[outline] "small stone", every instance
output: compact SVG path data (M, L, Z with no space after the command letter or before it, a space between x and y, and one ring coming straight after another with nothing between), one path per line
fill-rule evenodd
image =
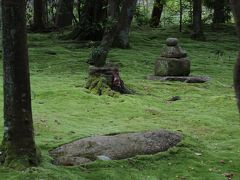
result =
M202 156L202 154L200 153L195 153L196 156Z
M176 101L181 100L181 97L179 96L174 96L167 101Z
M39 101L36 103L40 104L44 104L44 102L43 101Z
M225 164L225 161L224 160L220 160L221 165L222 164Z
M49 50L44 53L51 55L56 55L57 53L53 51Z
M233 176L234 176L233 173L226 173L222 174L226 177L227 177L228 180L232 180Z
M166 45L169 46L177 46L178 42L178 39L176 38L168 38L166 41Z
M99 160L106 161L108 161L112 159L106 156L102 155L101 156L97 156L98 161Z

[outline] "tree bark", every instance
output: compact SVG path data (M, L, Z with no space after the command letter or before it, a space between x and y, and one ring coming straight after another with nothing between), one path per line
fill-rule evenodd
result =
M240 113L240 49L239 52L237 60L235 65L234 76L234 84L236 95L238 108ZM237 31L239 39L240 39L240 1L238 0L230 0L231 6L235 20L237 29Z
M103 67L106 63L106 59L109 51L118 32L117 32L119 28L119 21L118 17L120 12L118 12L119 5L119 1L113 0L108 0L108 17L112 22L110 27L106 27L105 30L101 43L97 48L93 49L91 56L88 63L95 66L99 67Z
M56 19L55 26L59 28L61 28L72 25L73 15L73 8L74 0L60 0L58 3L57 11L56 15Z
M183 7L182 0L179 1L180 9L180 13L179 18L180 16L179 21L179 32L182 32L183 20Z
M106 8L104 8L107 4L106 0L85 0L82 5L83 5L82 13L80 15L80 20L78 25L73 31L70 35L70 38L76 40L90 40L97 41L102 39L104 30L103 31L102 25L101 25L106 18L107 14Z
M213 4L214 8L213 20L213 24L216 24L217 25L221 23L225 23L225 14L224 10L225 4L225 0L214 0Z
M157 27L159 26L162 13L163 9L163 4L162 0L155 0L154 3L151 17L150 24L151 27Z
M1 148L3 150L3 154L1 160L5 165L16 168L19 168L38 164L38 157L34 139L34 135L32 115L31 104L30 84L28 58L27 40L26 27L26 0L2 0L3 40L3 56L4 78L4 136Z
M46 15L47 11L46 13L46 0L34 0L34 15L33 20L34 18L33 30L37 31L41 31L45 29L46 27L46 19L47 21Z
M126 29L123 27L121 27L126 25L126 18L129 17L129 12L132 10L133 6L133 4L137 1L135 0L124 0L123 3L121 10L117 19L115 18L117 17L112 17L112 15L116 16L117 15L113 13L111 16L111 18L115 19L111 27L106 29L102 40L100 46L93 50L91 59L90 60L90 64L97 66L103 66L105 65L108 52L112 46L115 39L118 34L124 29ZM115 0L109 0L109 7L110 9L114 9L116 6L117 1Z
M193 30L192 39L201 39L205 36L203 34L202 23L202 0L193 0Z
M131 91L126 88L123 82L120 77L118 68L113 66L108 66L106 63L107 56L111 47L112 47L114 40L119 33L122 29L122 26L126 24L126 17L128 17L129 13L132 9L132 6L136 0L126 0L121 3L123 3L118 17L116 17L116 10L118 3L116 0L109 0L109 7L112 12L110 15L110 17L113 21L111 26L106 28L103 38L100 45L97 48L93 49L91 56L88 63L94 66L89 68L94 71L94 73L90 73L88 81L86 87L93 92L97 92L97 94L102 95L103 92L109 92L109 88L114 91L122 93L131 93Z
M130 3L126 12L124 13L125 17L123 17L123 20L118 32L118 33L115 38L113 43L113 47L117 47L119 48L126 49L130 47L129 37L130 29L131 24L133 19L134 13L136 9L137 0L133 0L135 1L130 1Z

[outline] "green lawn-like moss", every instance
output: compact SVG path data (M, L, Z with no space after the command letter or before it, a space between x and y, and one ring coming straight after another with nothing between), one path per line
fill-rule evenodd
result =
M88 58L91 50L90 48L80 48L77 44L62 42L57 39L57 34L29 34L29 48L31 75L33 113L36 137L36 141L42 152L43 160L40 167L28 169L20 172L0 167L0 179L63 179L67 180L84 179L137 179L147 179L151 180L164 179L173 179L226 180L224 173L232 173L235 180L240 179L240 121L236 106L232 83L233 66L237 55L238 45L234 27L228 25L223 31L216 33L205 27L207 41L203 42L192 41L187 34L179 34L177 26L164 29L147 29L140 30L135 27L131 34L131 44L132 48L128 50L114 49L110 52L109 60L119 64L121 68L121 75L127 86L135 90L137 94L131 95L122 95L114 97L94 95L84 88L86 82L88 66L85 62ZM184 140L179 146L166 152L150 156L140 156L126 160L107 162L97 162L79 167L58 167L51 164L51 159L48 154L49 150L62 144L87 136L123 132L130 132L151 130L164 129L183 132ZM161 82L144 80L144 77L153 73L155 60L159 55L167 37L179 37L180 45L186 50L192 63L192 75L211 76L211 81L205 84L187 84L176 82ZM167 101L173 96L180 96L181 100L171 103ZM0 111L0 134L2 134L3 115ZM2 78L0 86L0 100L3 101L2 90ZM0 69L2 75L2 66Z

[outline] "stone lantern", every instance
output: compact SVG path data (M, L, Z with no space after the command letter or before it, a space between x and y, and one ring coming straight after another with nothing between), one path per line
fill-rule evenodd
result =
M190 72L190 62L187 58L187 54L178 44L178 39L174 38L168 38L166 41L166 45L163 49L161 55L157 60L155 66L155 76L189 76Z

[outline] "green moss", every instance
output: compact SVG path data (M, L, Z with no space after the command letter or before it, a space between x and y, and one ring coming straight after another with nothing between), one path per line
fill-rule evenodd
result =
M86 84L86 88L90 90L91 93L98 95L105 95L113 97L118 95L119 93L116 92L111 90L112 89L108 86L106 77L102 76L96 76L93 75L89 76Z
M68 180L83 179L164 179L193 179L226 180L224 173L233 173L236 180L240 178L240 160L239 156L240 144L240 123L235 101L234 91L232 87L232 71L239 48L234 26L227 26L224 31L218 33L211 31L211 27L205 27L205 33L207 41L203 42L192 41L188 35L178 33L178 27L135 30L131 34L131 42L132 48L127 50L111 49L109 59L122 64L121 71L121 76L126 84L137 92L133 95L120 95L117 99L105 95L97 96L88 92L84 88L88 71L88 66L85 62L91 52L91 48L69 48L67 44L56 41L56 34L31 34L29 40L31 45L29 49L31 74L33 115L36 135L36 141L42 152L42 162L38 168L29 168L23 171L17 171L4 167L0 167L0 179L17 179L21 180L46 179L64 179ZM186 138L179 147L171 151L150 156L140 156L127 160L103 162L99 161L86 166L74 167L58 167L51 164L51 158L48 153L49 150L63 144L80 138L97 134L106 134L122 132L130 132L152 130L161 128L182 132ZM188 84L176 82L166 82L146 81L144 77L154 73L154 64L164 44L167 37L178 37L181 45L187 52L192 64L192 75L211 76L211 81L205 84ZM173 96L180 96L181 100L171 103L167 101ZM3 115L0 111L0 132L3 133ZM53 56L44 52L50 49L57 54ZM0 83L0 101L3 101L2 90L2 83ZM219 51L223 52L219 57ZM0 103L0 109L4 108ZM226 163L220 163L221 159ZM154 113L148 110L153 109Z
M108 54L108 50L107 52L103 47L99 46L95 48L94 47L91 53L89 61L90 63L95 65L96 66L100 67L105 65L106 63L106 59Z
M1 145L0 152L1 150L0 162L6 167L11 168L17 170L25 170L25 169L33 166L37 166L40 163L41 159L41 152L39 148L36 149L36 153L27 152L30 154L23 156L18 155L10 145L10 144L5 142Z

